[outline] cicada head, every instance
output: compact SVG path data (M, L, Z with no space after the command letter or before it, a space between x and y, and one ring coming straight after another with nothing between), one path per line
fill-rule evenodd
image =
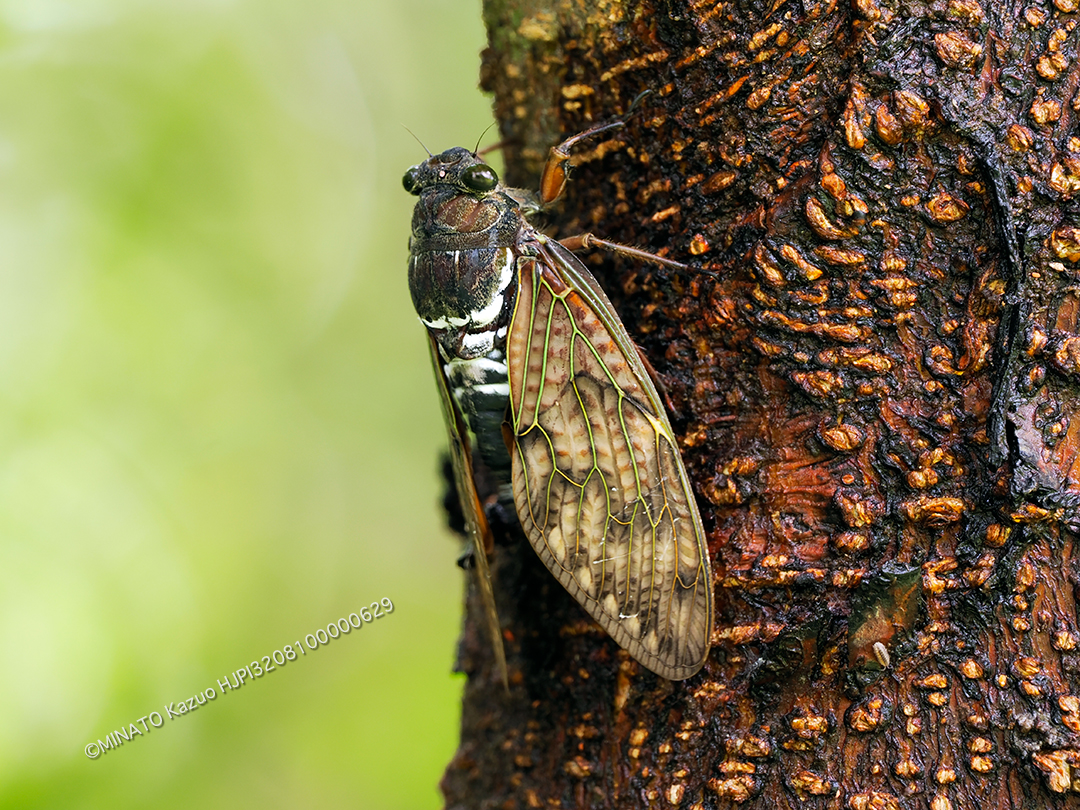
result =
M454 186L466 193L482 194L496 190L499 184L498 175L474 153L462 147L454 147L439 154L430 156L428 160L409 169L403 179L403 186L410 194L419 195L425 189L436 185Z
M473 153L463 147L455 147L431 157L426 161L409 169L403 177L404 189L419 198L414 210L412 234L413 243L428 249L436 245L450 247L467 244L474 246L508 243L516 235L517 227L507 234L507 219L516 220L520 215L512 201L503 194L497 173Z
M460 146L435 155L408 170L402 179L405 189L419 198L414 209L410 246L409 283L413 302L422 321L436 337L445 357L475 358L485 355L494 348L500 327L505 325L516 289L513 276L515 249L525 220L518 204L504 190L495 171L474 153Z

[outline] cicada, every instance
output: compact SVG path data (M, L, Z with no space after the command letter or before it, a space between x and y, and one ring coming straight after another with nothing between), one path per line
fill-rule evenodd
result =
M479 475L512 502L524 533L550 572L615 641L646 668L672 681L688 678L701 669L709 650L712 621L711 567L700 515L667 413L644 361L601 286L567 246L609 248L650 261L685 266L587 235L560 243L538 231L527 218L561 195L569 169L570 149L581 140L623 125L618 121L578 134L552 149L537 194L507 187L475 151L455 146L409 169L403 179L405 190L418 197L412 220L408 277L413 304L428 332L431 356L448 430L455 475L499 667L505 680L506 668L487 561L494 544L477 483Z

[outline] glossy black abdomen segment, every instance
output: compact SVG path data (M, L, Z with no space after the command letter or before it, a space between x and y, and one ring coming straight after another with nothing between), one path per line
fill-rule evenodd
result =
M503 351L497 348L484 357L468 360L457 358L443 365L451 394L474 438L473 454L489 469L500 486L510 484L511 461L503 439L502 426L505 420L509 394L509 380Z
M510 248L485 247L454 250L431 250L413 253L409 262L409 286L415 308L422 321L431 328L461 327L471 322L476 325L487 325L494 321L499 312L490 313L494 300L506 292L513 270L513 254Z

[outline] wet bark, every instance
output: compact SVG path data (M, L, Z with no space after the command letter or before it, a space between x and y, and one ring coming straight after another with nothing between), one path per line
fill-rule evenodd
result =
M642 90L652 90L626 128L584 148L564 201L545 227L561 237L588 231L694 264L689 274L592 255L587 259L665 384L709 538L716 592L714 648L701 674L674 684L643 670L592 624L512 530L503 531L492 562L513 680L510 695L501 692L473 603L459 663L468 672L461 745L442 782L449 808L961 808L1080 807L1080 668L1074 549L1079 497L1080 255L1077 1L772 0L770 4L487 0L483 86L494 93L510 183L533 188L547 148L566 135L621 114Z

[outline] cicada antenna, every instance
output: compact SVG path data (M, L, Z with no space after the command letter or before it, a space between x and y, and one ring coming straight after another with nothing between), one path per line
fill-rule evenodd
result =
M433 155L423 142L409 129L406 125L402 124L403 128L418 142L428 155L429 157L433 157Z
M488 131L497 123L493 121L489 124L481 134L476 143L476 145L472 151L475 156L479 156L481 153L478 152L479 144ZM495 146L490 148L496 148Z

